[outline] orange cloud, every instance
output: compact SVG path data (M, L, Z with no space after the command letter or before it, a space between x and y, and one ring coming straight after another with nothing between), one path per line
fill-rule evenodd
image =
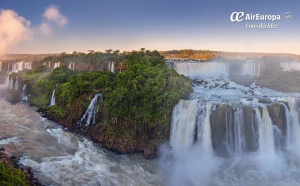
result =
M3 54L8 48L13 46L22 40L29 38L31 35L30 21L29 21L22 17L18 15L15 11L11 10L1 10L0 13L0 54Z

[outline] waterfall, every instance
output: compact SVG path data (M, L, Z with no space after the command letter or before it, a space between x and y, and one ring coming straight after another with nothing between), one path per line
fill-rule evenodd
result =
M186 146L190 147L193 144L196 124L196 119L198 108L198 100L180 100L180 101L175 107L173 111L173 115L171 129L170 139L170 143L172 147L175 152L180 150L182 147Z
M300 71L300 64L299 62L295 62L289 63L284 62L279 64L281 65L283 71Z
M228 152L231 155L239 156L241 155L245 152L246 146L244 119L243 115L243 111L241 107L236 107L238 108L235 108L229 112L227 110L226 117L226 144Z
M4 89L2 88L6 89L9 89L10 87L10 79L8 75L5 80L5 83L2 85L0 85L0 89Z
M300 143L300 132L299 113L299 99L298 99L294 97L288 97L284 99L287 101L290 110L285 106L286 115L287 121L287 144L287 149L291 151L297 151L298 154L300 154L300 149L299 151Z
M20 61L20 62L13 63L12 66L12 72L16 72L26 70L24 69L28 69L31 70L32 68L32 63L31 61L29 62Z
M198 142L201 146L201 150L204 151L207 156L211 156L213 155L213 151L211 137L210 115L212 108L212 103L208 102L206 104L202 105L201 106L198 111L197 116L197 126L198 132L197 136Z
M49 60L48 65L48 67L51 68L51 64Z
M198 100L180 100L180 102L174 107L172 122L170 138L170 143L175 153L185 148L191 147L196 141L201 147L205 152L205 153L212 154L212 148L211 135L210 122L209 118L212 106L209 102L205 104L200 104Z
M115 73L115 62L110 62L109 65L110 63L109 67L110 65L110 72Z
M211 78L227 78L229 75L229 66L227 63L219 62L174 62L174 69L180 74L191 77Z
M259 153L263 155L275 155L275 146L274 133L274 129L271 118L270 117L268 109L267 109L265 105L262 109L262 115L258 107L255 109L256 117L258 125L259 131Z
M50 105L51 106L55 105L55 90L54 88L52 95Z
M70 69L74 71L75 69L75 63L73 62L71 62L68 67Z
M58 62L54 64L54 68L53 69L60 67L60 62ZM49 63L50 63L50 62L49 61Z
M2 70L2 62L0 60L0 73Z
M217 155L233 157L238 157L248 152L252 152L257 151L261 154L276 155L276 144L280 144L278 140L282 139L281 132L277 125L273 125L267 106L263 105L253 108L249 106L248 107L219 105L214 109L212 105L217 103L204 102L194 99L192 100L182 100L174 107L172 121L170 137L170 144L175 154L183 149L190 148L195 144L200 144L201 148L211 154L214 151ZM300 134L300 126L295 124L299 122L298 113L294 113L295 117L294 123L293 130L289 131L295 133L288 136L294 136L293 141L299 142L298 147L300 147L300 137L295 138L296 134Z
M15 81L14 88L16 90L18 90L18 79L17 77Z
M9 84L8 89L13 89L14 88L13 83L13 79L11 78L7 78L9 79L9 83L7 84Z
M28 99L28 95L27 97L26 90L27 84L25 84L22 89L22 92L21 97L22 95L21 100L26 102Z
M242 65L242 75L258 76L260 76L260 69L261 67L259 63L253 63L252 61L248 61Z
M92 100L91 100L90 104L87 109L85 113L82 117L79 123L83 123L85 120L85 124L86 126L90 125L91 121L92 118L92 124L94 125L96 122L96 115L98 111L98 104L99 98L102 103L102 95L100 94L96 94Z

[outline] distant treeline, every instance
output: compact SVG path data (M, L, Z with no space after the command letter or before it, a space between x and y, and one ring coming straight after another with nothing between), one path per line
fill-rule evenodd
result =
M114 61L116 62L124 60L124 56L130 53L125 51L121 53L119 50L108 49L103 52L96 51L90 50L86 53L79 52L73 51L75 52L69 54L65 52L58 54L8 54L0 56L0 60L4 61L7 60L15 60L34 61L38 61L43 59L43 61L53 61L57 62L59 61L63 63L78 62L90 62L90 64L98 64L104 61ZM167 58L198 59L207 60L218 58L240 59L251 58L260 58L268 56L277 57L281 57L299 60L300 59L300 55L280 53L266 53L230 52L219 51L203 50L184 49L182 50L178 50L160 51L159 53L163 55L166 59ZM146 51L142 47L141 50Z
M183 50L178 50L162 51L161 54L164 55L165 58L176 58L193 59L200 59L207 60L212 59L216 57L216 52L207 50L199 50L185 49Z
M45 57L42 61L42 62L46 62L50 61L52 62L71 63L71 62L78 63L83 62L87 64L91 64L95 65L103 62L110 61L118 62L122 61L125 57L125 53L120 53L119 50L114 51L110 50L106 50L106 52L105 53L101 52L95 52L92 50L90 50L89 53L73 52L72 54L68 54L65 52L61 53L60 55L52 56Z
M218 58L238 59L253 58L260 58L268 56L277 57L281 57L299 60L300 59L300 55L289 54L279 53L257 53L237 52L227 52L219 51L201 50L183 49L185 50L180 50L160 51L160 53L166 58L174 58L191 59L195 59L208 60Z

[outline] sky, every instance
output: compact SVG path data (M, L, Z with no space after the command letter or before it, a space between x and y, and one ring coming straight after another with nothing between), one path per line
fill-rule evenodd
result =
M109 49L124 51L138 50L142 48L153 50L191 49L200 50L213 50L231 52L253 52L286 53L300 54L300 0L294 0L187 0L72 0L0 0L0 54L7 53L57 53L66 52L70 53L74 51L85 52L89 50L102 51ZM281 20L277 21L261 20L244 20L240 22L232 22L230 18L233 12L244 12L244 14L281 15ZM277 29L250 29L245 25L273 24L279 25ZM284 13L292 16L292 19L284 19Z

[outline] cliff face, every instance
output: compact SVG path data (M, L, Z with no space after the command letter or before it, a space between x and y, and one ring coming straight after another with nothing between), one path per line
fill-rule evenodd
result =
M211 136L213 148L216 154L220 156L230 156L234 152L238 152L240 147L240 152L254 152L258 150L259 146L259 134L258 127L262 124L258 118L257 120L257 114L263 117L267 116L262 116L263 108L259 107L255 109L249 106L238 106L220 105L214 110L213 110L210 116L211 132L212 136ZM281 134L282 135L275 136L277 142L276 146L284 146L285 144L287 125L286 111L283 103L278 102L274 102L265 106L268 112L267 117L270 117L272 124L278 128Z
M81 96L73 102L71 107L68 108L63 102L66 101L61 98L56 99L55 105L47 108L40 108L39 110L43 116L57 122L66 127L70 130L88 136L94 141L99 143L106 148L117 153L130 153L139 152L143 153L146 158L152 158L156 156L157 151L157 146L169 138L170 128L170 122L161 123L157 123L151 128L145 131L140 131L135 124L136 121L131 119L119 120L117 118L111 117L108 111L105 107L105 101L98 101L95 115L90 115L91 119L89 124L87 124L86 118L82 119L86 111L87 103L90 103L94 95L90 94ZM172 107L170 107L166 117L171 118L172 116ZM95 118L95 124L93 124L93 118Z

